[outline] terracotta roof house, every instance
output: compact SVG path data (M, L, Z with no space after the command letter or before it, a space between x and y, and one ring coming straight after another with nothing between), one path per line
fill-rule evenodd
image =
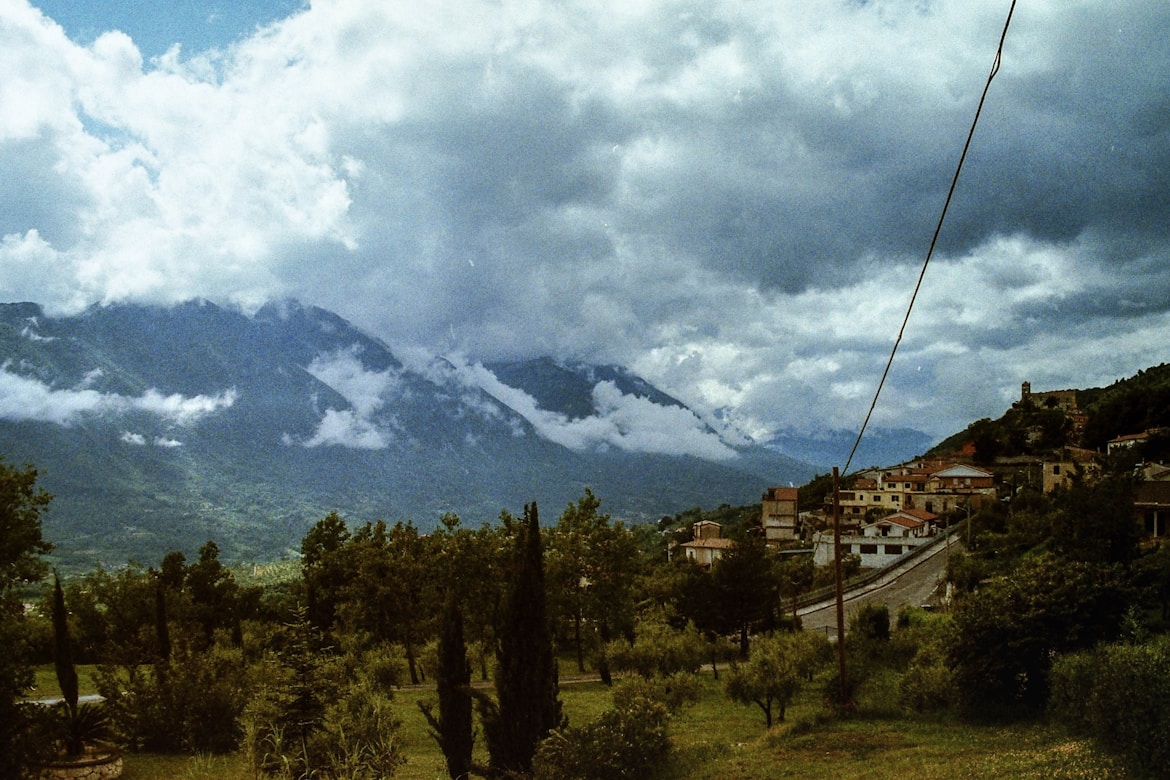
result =
M734 541L722 538L721 532L722 526L718 523L711 521L699 521L692 525L694 540L679 545L684 551L688 559L702 566L709 566L721 558L726 550L734 546Z

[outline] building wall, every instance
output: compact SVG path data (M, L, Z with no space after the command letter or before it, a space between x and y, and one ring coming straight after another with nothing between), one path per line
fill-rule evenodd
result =
M913 549L928 542L930 538L906 537L877 537L854 534L842 535L842 555L852 554L860 556L862 568L880 568L890 564ZM822 566L832 564L834 557L834 540L832 532L824 532L816 535L814 543L814 564Z

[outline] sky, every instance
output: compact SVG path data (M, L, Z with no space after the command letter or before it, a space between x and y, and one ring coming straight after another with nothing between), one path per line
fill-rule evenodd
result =
M1002 32L1010 0L562 0L433 0L427 4L360 0L155 3L0 0L0 301L37 301L52 314L72 314L98 302L174 303L198 297L251 310L268 300L291 298L334 311L397 349L448 357L462 367L538 356L623 365L706 415L716 413L759 441L783 431L857 430L864 418L905 314ZM1170 4L1140 0L1027 0L1019 4L946 222L871 425L917 429L940 438L1007 409L1028 380L1036 391L1105 385L1167 359L1170 311Z

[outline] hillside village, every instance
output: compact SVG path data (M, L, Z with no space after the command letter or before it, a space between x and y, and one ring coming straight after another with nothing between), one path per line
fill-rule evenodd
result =
M1078 481L1090 484L1102 474L1102 464L1109 459L1132 459L1139 475L1133 510L1147 542L1160 540L1170 533L1170 467L1144 459L1148 449L1156 457L1170 429L1160 425L1113 436L1096 448L1083 445L1089 414L1078 401L1078 390L1032 392L1030 382L1023 382L1019 399L1000 422L1001 435L1023 445L1008 453L998 437L987 437L988 421L981 421L925 456L892 466L867 468L847 476L838 493L842 555L857 555L862 569L882 568L935 539L938 533L994 502L1009 502L1020 491L1031 488L1046 494L1067 489ZM809 548L818 567L831 563L834 553L834 507L831 493L825 493L823 504L801 512L801 488L772 486L761 497L759 529L768 545L790 549ZM693 539L680 545L689 559L704 566L714 564L733 544L716 521L704 520L694 523Z

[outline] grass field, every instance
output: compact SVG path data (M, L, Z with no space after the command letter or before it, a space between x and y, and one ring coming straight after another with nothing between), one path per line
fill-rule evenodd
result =
M760 710L730 703L722 694L719 683L705 674L701 702L683 712L672 724L674 756L656 777L660 780L680 778L703 780L759 780L789 777L810 780L960 780L1007 778L1055 778L1059 780L1108 780L1125 776L1084 741L1072 740L1046 725L1033 723L1008 726L977 726L946 717L937 719L866 715L843 721L825 718L815 683L789 708L787 721L766 731ZM249 780L254 777L239 756L180 756L128 755L125 780ZM415 701L435 694L431 691L406 688L395 696L407 761L396 776L424 780L438 780L445 776L442 756L429 734ZM566 681L560 690L565 712L573 723L586 723L611 704L609 691L598 683Z

